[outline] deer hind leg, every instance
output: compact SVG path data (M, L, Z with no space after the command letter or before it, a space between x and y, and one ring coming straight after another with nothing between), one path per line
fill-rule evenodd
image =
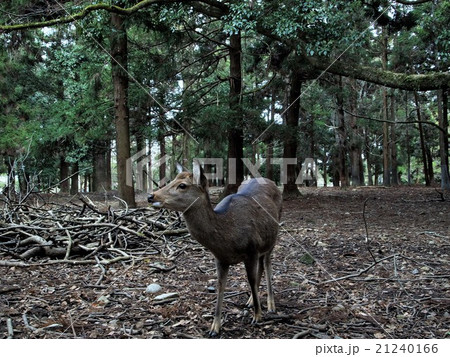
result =
M252 296L254 311L254 317L252 323L256 323L260 321L262 315L260 302L258 294L259 286L258 287L259 260L257 256L256 257L252 257L245 261L245 266L248 280L250 285Z
M267 299L267 308L269 312L276 312L276 311L273 288L272 283L272 271L271 256L271 252L268 252L264 257L264 265L266 278L266 282L268 294Z
M259 259L258 265L257 282L258 289L259 289L262 276L262 275L264 271L264 256L261 256ZM251 293L250 296L246 304L246 306L250 308L254 306L253 303L253 296Z
M229 265L223 264L216 260L216 266L218 278L218 293L215 310L214 318L209 334L212 337L216 336L219 334L221 326L221 321L222 307L225 287L226 285L229 268Z

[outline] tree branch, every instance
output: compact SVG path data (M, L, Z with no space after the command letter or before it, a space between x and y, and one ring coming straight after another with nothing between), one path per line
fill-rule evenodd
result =
M348 114L355 117L368 120L386 123L393 124L393 125L400 124L425 124L430 125L438 129L444 133L444 135L446 135L450 137L450 134L443 128L437 124L432 122L418 120L398 121L393 121L376 118L365 116L350 112L344 108L343 107L343 111Z
M186 3L191 3L197 10L201 4L208 6L204 10L212 15L219 16L227 9L227 6L217 1L211 0L196 1L192 0L143 0L128 8L123 8L115 5L111 5L103 3L90 5L86 7L77 13L58 18L45 21L25 23L12 25L0 25L0 33L6 33L19 30L34 29L53 26L61 24L71 23L84 18L92 12L102 10L127 16L131 15L142 9L143 9L155 4Z
M378 264L384 261L392 258L398 256L398 254L395 254L388 256L376 261L365 269L362 269L355 273L343 276L338 278L334 278L323 282L320 282L319 285L327 284L328 283L335 282L360 276L370 270Z
M450 72L437 72L425 74L411 74L399 73L375 68L367 66L349 64L341 62L330 63L316 58L308 58L309 63L317 70L324 71L334 74L357 79L376 84L382 85L387 87L413 91L420 91L444 89L450 87Z
M405 5L417 5L433 1L431 0L396 0L396 2Z

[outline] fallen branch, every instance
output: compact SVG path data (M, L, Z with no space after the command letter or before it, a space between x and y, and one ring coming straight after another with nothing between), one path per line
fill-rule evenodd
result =
M296 334L291 338L293 339L298 339L308 336L311 332L312 331L308 329L308 330L303 331Z
M8 261L0 260L0 266L13 267L30 267L31 265L21 261Z
M367 272L377 265L378 264L386 260L399 256L398 254L394 254L387 257L381 259L372 264L366 268L359 271L359 272L341 277L329 280L322 282L319 283L319 285L327 284L328 283L335 282L352 278L358 277Z

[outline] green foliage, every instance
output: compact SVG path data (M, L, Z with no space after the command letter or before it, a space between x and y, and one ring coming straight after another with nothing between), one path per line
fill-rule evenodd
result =
M287 108L286 97L289 75L294 68L304 75L300 102L302 110L298 135L300 157L331 157L335 149L335 131L336 95L342 90L331 76L310 70L308 59L330 62L334 60L381 67L381 27L388 29L388 69L410 73L445 70L449 67L450 40L449 19L450 5L448 1L429 2L419 6L406 6L385 1L338 1L289 0L239 1L219 1L220 7L200 2L160 4L143 9L126 19L128 38L129 99L131 132L135 140L175 140L192 135L201 144L196 147L197 152L225 158L228 131L236 125L234 118L239 114L239 122L243 127L246 153L252 153L254 141L272 123L271 129L258 143L260 151L269 145L265 142L270 133L280 156L283 137L283 116ZM98 11L72 24L49 29L0 34L0 155L14 157L27 156L27 167L35 172L43 171L50 180L54 180L60 158L89 170L96 142L114 138L113 111L110 57L106 49L110 48L110 12ZM382 123L375 120L382 117L382 96L378 87L356 82L356 89L347 83L343 94L345 106L348 111L351 95L357 92L357 113L362 117L357 120L359 143L367 144L367 152L379 164ZM1 3L0 24L16 22L23 16L30 21L39 21L61 15L61 11L45 2L21 0ZM240 32L242 36L243 87L237 111L229 109L229 36ZM417 156L417 130L412 126L398 126L399 161L404 165L409 154ZM397 93L396 117L410 120L414 108L412 100ZM433 95L423 98L424 111L430 121L436 122L436 104ZM79 12L92 1L65 2L69 13ZM438 143L436 131L427 128L430 148L436 156ZM136 5L131 1L111 2L126 7ZM211 15L213 8L222 15ZM276 125L269 114L275 114ZM379 17L389 5L389 10Z
M234 1L229 4L229 13L225 16L222 17L224 22L224 26L223 30L229 35L238 33L240 31L250 32L256 30L256 23L254 20L255 15L257 15L257 10L252 8L254 1Z

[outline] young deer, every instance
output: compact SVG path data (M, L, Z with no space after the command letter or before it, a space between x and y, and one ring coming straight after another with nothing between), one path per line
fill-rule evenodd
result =
M272 283L271 253L276 242L282 205L281 193L273 182L267 179L259 178L246 181L240 186L237 193L227 196L213 209L210 202L207 180L199 164L194 162L193 174L188 172L181 172L170 184L148 196L148 202L157 208L166 208L182 212L191 236L212 252L215 257L218 279L218 294L213 322L210 331L210 336L214 336L219 333L221 325L221 313L225 286L230 265L244 262L251 291L251 296L246 305L254 307L254 314L253 323L259 322L261 318L261 307L258 293L261 277L265 268L268 294L268 310L275 312L275 306Z

